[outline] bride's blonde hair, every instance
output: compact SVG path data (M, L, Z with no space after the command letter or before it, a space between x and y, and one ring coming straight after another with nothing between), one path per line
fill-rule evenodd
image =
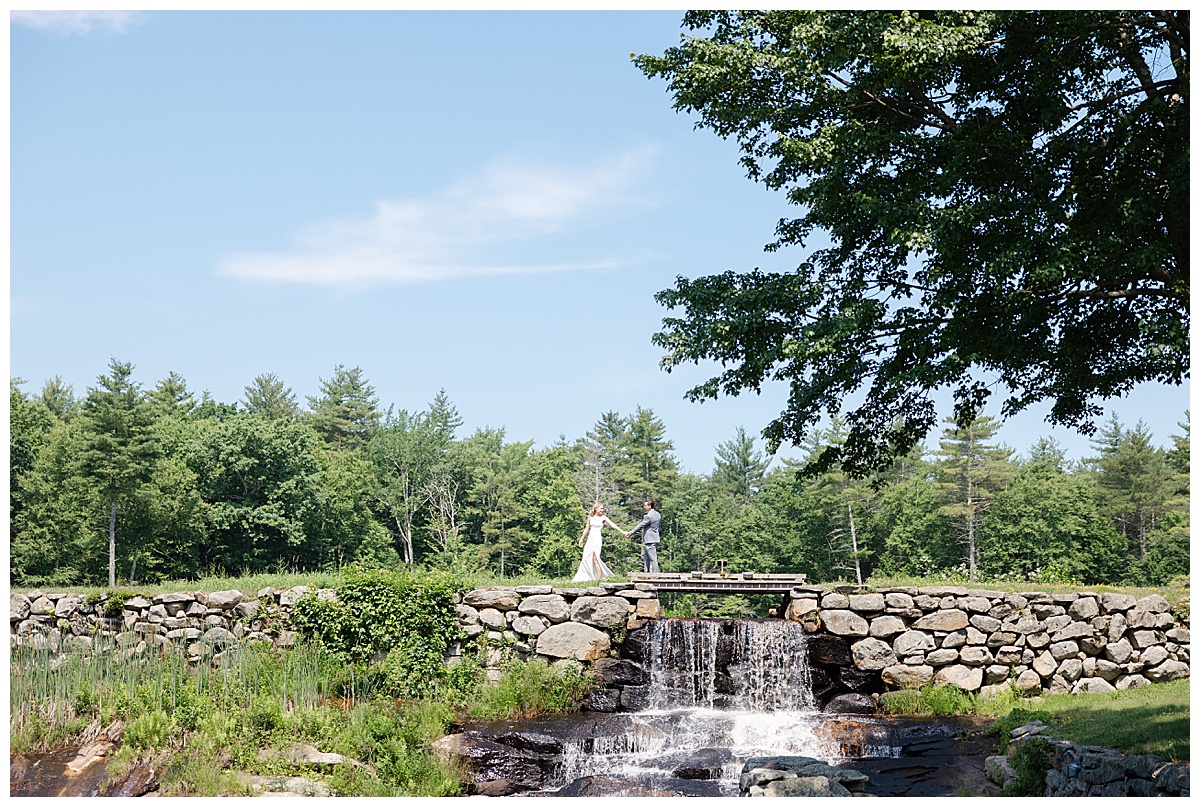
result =
M604 505L599 502L595 502L590 510L588 515L599 515L598 511L603 509Z

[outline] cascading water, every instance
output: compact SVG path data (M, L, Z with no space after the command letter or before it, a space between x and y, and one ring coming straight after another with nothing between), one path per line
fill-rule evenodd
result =
M651 628L651 642L649 708L655 710L703 707L755 712L815 709L803 631L797 623L775 620L697 620L668 619L655 622Z
M561 773L563 783L587 776L613 777L644 787L669 778L703 778L717 770L720 793L735 795L743 761L754 756L801 755L831 760L841 757L837 743L819 737L815 730L824 722L813 697L804 634L800 624L779 620L662 619L652 623L647 662L648 676L647 708L608 723L616 730L567 743Z

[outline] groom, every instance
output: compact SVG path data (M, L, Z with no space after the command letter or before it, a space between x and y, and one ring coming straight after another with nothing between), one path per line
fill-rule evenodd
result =
M643 529L643 572L659 573L659 565L657 559L657 546L660 540L660 531L661 515L656 508L656 502L652 499L647 499L643 504L645 515L642 521L625 535L628 537Z

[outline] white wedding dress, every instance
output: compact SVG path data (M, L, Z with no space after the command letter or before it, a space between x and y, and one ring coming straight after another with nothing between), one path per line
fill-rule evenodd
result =
M589 532L583 550L583 556L578 570L573 579L574 582L597 580L613 574L612 570L600 559L602 548L602 531L604 524L604 516L588 516Z

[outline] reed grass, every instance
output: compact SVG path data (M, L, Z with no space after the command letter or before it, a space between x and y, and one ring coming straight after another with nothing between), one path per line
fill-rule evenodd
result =
M527 719L547 714L554 714L569 711L587 691L591 681L581 672L570 667L553 667L543 661L535 660L513 663L504 668L502 676L495 684L482 688L470 708L470 716L480 719Z

